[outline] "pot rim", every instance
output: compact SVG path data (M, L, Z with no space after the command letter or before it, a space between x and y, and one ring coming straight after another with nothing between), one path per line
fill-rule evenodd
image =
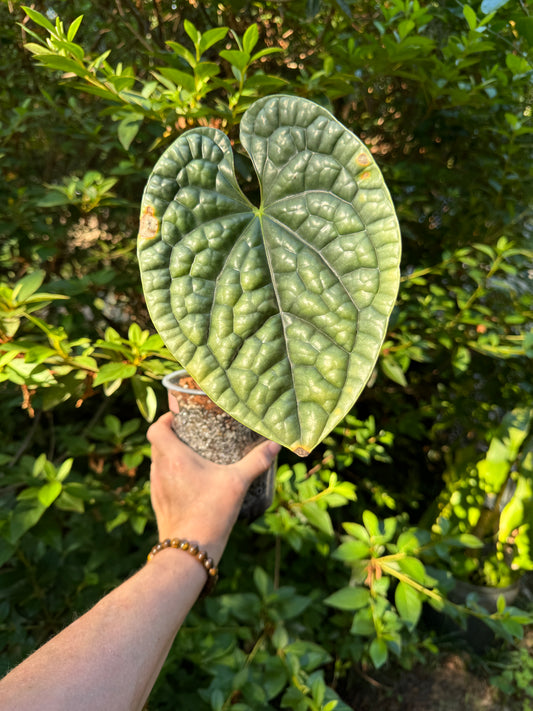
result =
M167 374L163 377L162 384L169 391L175 391L186 394L197 395L202 395L207 396L203 390L191 388L185 388L177 384L175 381L176 380L184 376L184 375L190 377L185 369L180 369Z
M479 593L485 591L489 594L505 594L518 592L521 586L521 579L517 579L512 583L506 586L492 586L481 584L476 584L456 577L454 590L459 591Z

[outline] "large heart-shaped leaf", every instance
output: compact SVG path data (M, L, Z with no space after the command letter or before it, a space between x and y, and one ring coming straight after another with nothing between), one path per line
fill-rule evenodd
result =
M399 284L400 235L393 205L379 169L365 146L324 108L301 98L277 95L256 101L241 118L240 139L255 165L261 189L261 206L255 207L242 192L235 177L232 148L228 136L214 128L199 128L185 132L162 154L148 181L142 201L138 253L145 296L153 323L178 361L219 406L249 427L303 455L316 446L351 408L375 366Z

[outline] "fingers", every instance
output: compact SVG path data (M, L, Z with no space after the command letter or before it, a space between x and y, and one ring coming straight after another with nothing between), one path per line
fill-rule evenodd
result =
M177 438L171 427L173 418L173 412L167 412L159 418L147 429L147 439L151 444L162 451L166 451L170 447L174 445Z
M267 470L281 449L280 445L272 441L267 440L258 445L244 457L232 466L237 469L246 481L250 482L259 475Z
M172 452L177 461L181 458L188 462L189 466L194 465L212 470L220 467L225 468L230 467L237 471L244 482L248 484L261 473L267 470L282 447L274 442L267 440L260 443L239 461L230 465L217 465L202 457L191 449L177 437L172 428L173 412L167 412L149 427L147 434L147 438L154 448L164 454Z

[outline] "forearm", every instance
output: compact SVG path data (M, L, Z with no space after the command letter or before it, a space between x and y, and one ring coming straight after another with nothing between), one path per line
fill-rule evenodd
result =
M205 583L206 574L201 565L185 552L171 549L159 554L135 575L103 599L93 608L41 648L0 682L0 711L63 711L99 711L133 711L142 709L178 630Z

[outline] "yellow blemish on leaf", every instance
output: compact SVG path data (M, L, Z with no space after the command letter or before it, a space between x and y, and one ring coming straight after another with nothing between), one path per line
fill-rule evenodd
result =
M371 161L369 156L365 153L361 153L357 156L356 160L357 164L361 166L367 166L369 165Z
M368 179L371 175L371 173L370 171L366 171L360 175L359 178L360 180L364 180Z
M152 239L157 235L159 228L159 221L155 215L155 212L153 206L147 205L142 214L140 219L139 232L139 239L146 240Z

